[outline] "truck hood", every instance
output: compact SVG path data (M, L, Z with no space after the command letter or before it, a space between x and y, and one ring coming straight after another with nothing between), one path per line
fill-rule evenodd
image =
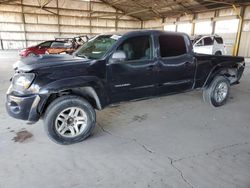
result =
M14 64L13 65L14 70L17 70L23 72L29 72L36 69L48 67L57 66L68 64L72 64L86 62L91 60L88 60L83 58L77 57L70 55L38 55L40 56L22 58Z

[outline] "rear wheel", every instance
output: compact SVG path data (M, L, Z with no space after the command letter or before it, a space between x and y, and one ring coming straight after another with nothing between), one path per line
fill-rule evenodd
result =
M95 126L96 118L95 112L92 106L84 99L77 96L70 95L66 96L63 96L56 99L50 104L45 113L44 119L45 129L48 135L51 139L57 143L66 145L67 144L71 144L83 141L85 139L90 135Z
M219 51L215 52L215 55L221 55L223 54Z
M208 87L203 90L203 97L204 101L209 103L214 106L217 107L221 106L225 104L229 95L230 85L229 81L223 76L216 76L213 80Z

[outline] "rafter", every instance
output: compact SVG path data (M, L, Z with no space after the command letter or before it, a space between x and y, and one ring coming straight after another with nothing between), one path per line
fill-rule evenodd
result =
M16 0L1 0L0 3L0 4L4 4L9 3L14 1L18 1Z
M117 7L109 3L105 0L100 0L101 2L112 7L113 8L121 12L125 15L128 13L130 12L125 12L124 10L120 9ZM141 18L134 16L131 15L131 17L132 17L138 20L143 20Z
M162 18L163 17L157 10L152 7L149 7L143 4L138 2L139 1L133 0L131 0L132 2L136 4L145 9L147 9L153 12L157 17Z
M93 3L105 4L109 6L115 8L116 12L111 11L107 12L100 10L94 11L90 11L90 14L95 18L115 17L119 19L124 16L130 16L140 21L145 20L152 19L152 17L159 18L164 18L170 16L168 15L178 16L186 14L193 14L201 12L210 11L226 8L232 8L233 5L237 7L242 6L250 5L250 0L215 0L173 0L171 1L167 0L163 1L157 0L153 1L133 0L99 0L101 1L89 0ZM35 0L38 4L34 6L34 5L27 3L23 6L28 6L38 8L53 14L57 14L54 7L49 5L52 0ZM8 4L12 5L16 4L20 5L20 0L0 0L0 4ZM144 3L148 1L150 3Z

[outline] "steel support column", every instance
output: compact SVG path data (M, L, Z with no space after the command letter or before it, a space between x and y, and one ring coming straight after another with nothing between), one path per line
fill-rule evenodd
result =
M237 33L236 42L234 48L234 50L233 55L237 56L238 54L240 42L241 34L242 34L243 22L244 14L245 10L245 6L240 8L240 12L238 12L236 7L234 6L233 6L236 12L238 17L239 17L239 21Z

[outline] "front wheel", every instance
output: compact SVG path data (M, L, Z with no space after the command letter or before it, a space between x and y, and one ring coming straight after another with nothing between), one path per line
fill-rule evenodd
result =
M95 126L96 121L96 117L95 112L92 106L84 99L80 97L71 95L66 95L68 96L63 96L56 99L50 104L45 113L44 119L45 129L48 135L54 142L65 145L80 142L87 138L91 133Z
M218 51L214 53L216 54L215 55L219 56L223 54L219 51Z
M230 88L230 84L228 80L223 76L216 76L213 80L208 87L203 90L203 97L204 101L209 103L214 106L217 107L221 106L225 104L229 95Z
M29 57L35 57L36 55L36 54L31 52L26 56Z

